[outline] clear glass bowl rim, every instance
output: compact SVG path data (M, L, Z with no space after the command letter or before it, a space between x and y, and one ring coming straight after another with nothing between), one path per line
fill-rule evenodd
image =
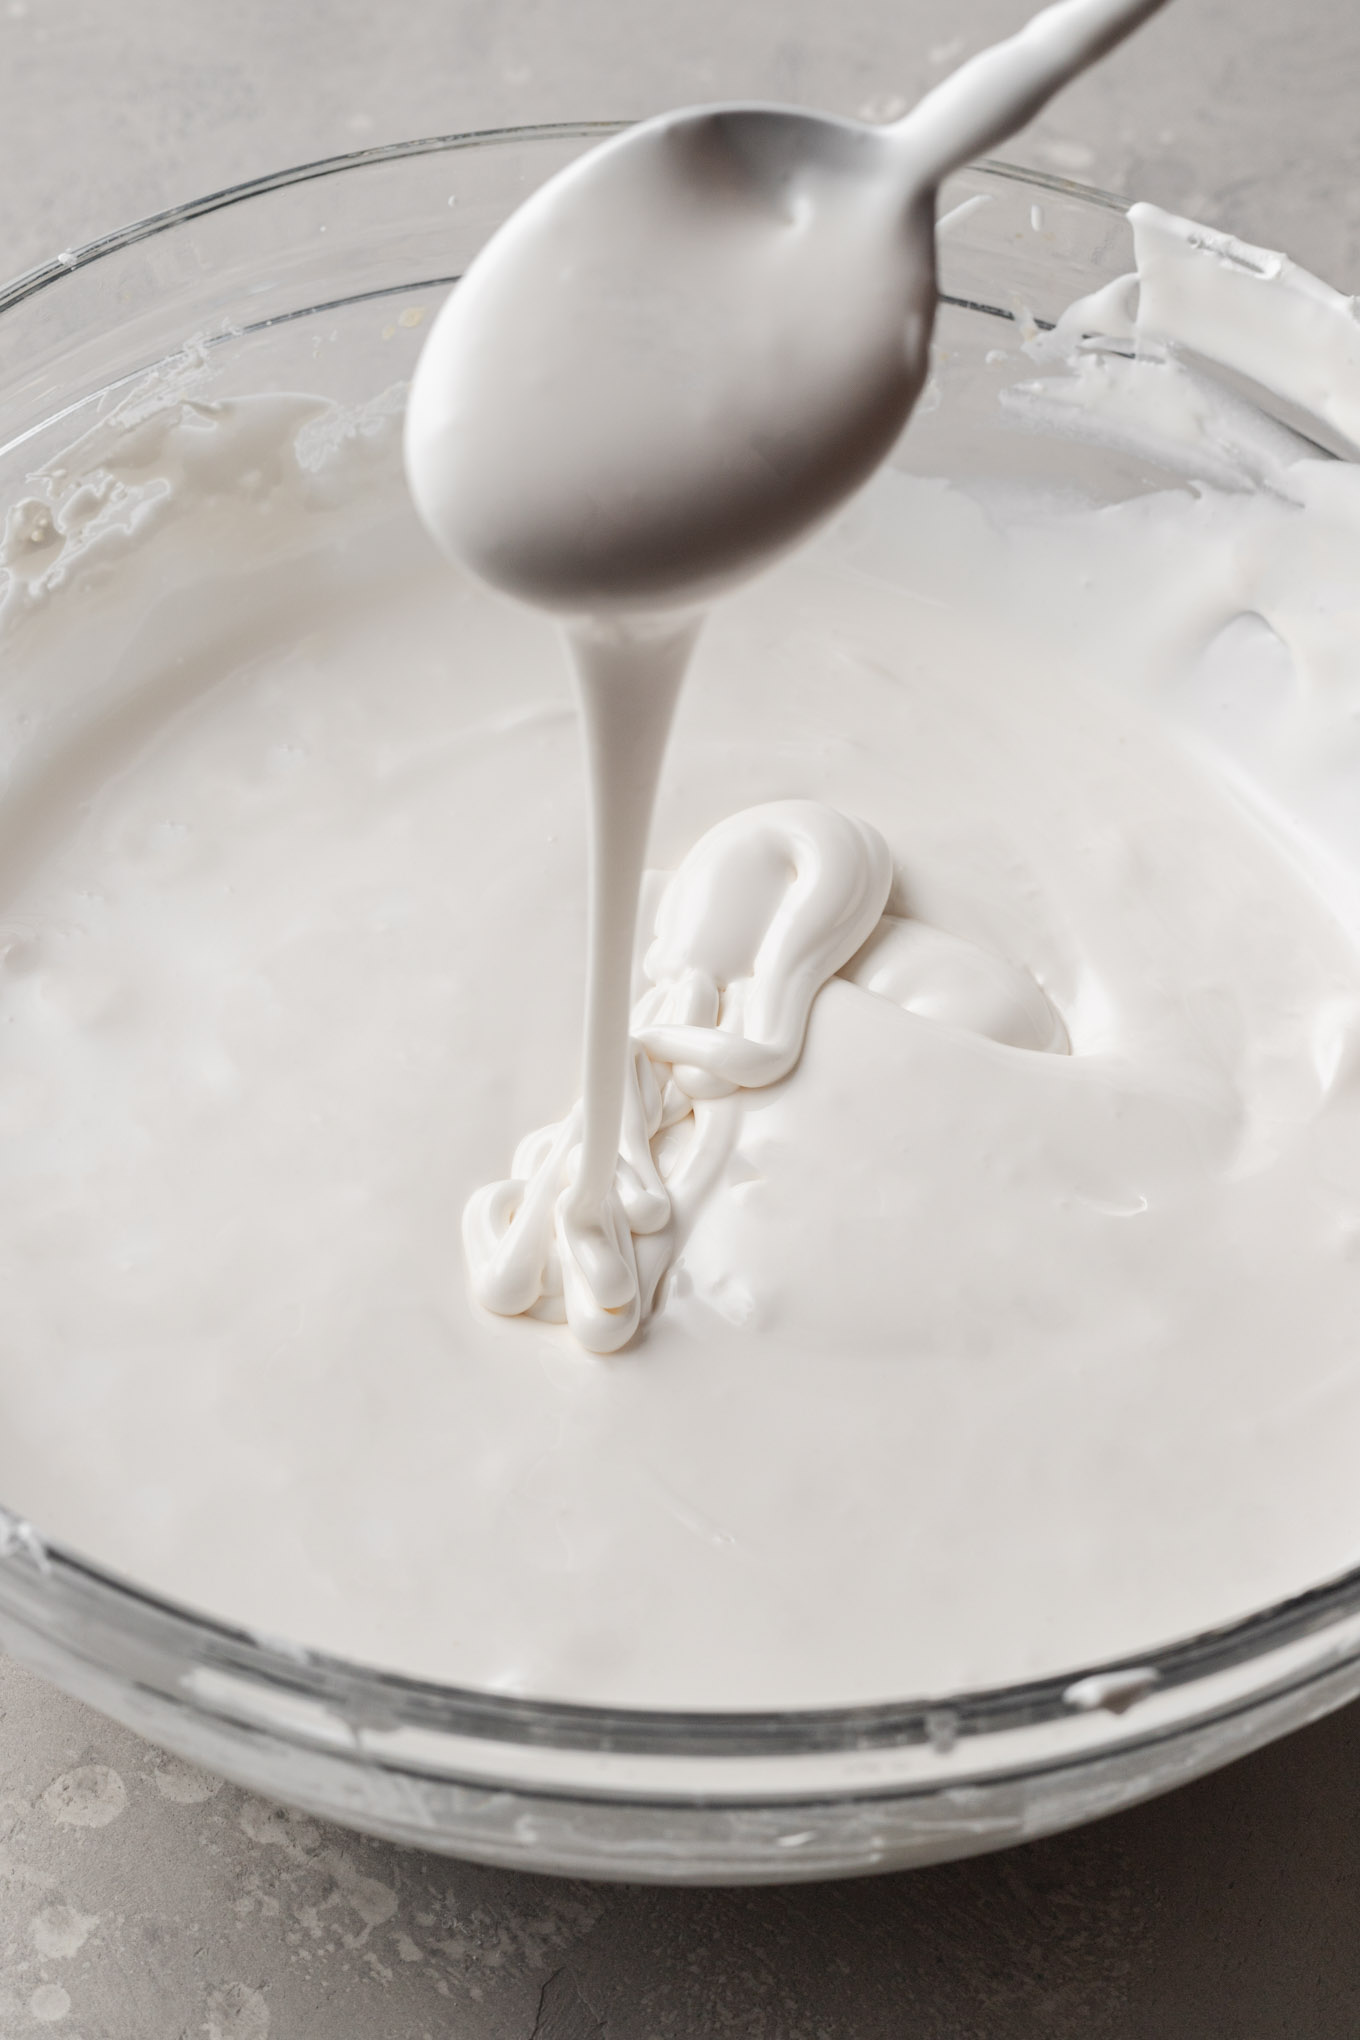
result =
M829 1755L940 1741L985 1737L1074 1719L1074 1710L1091 1706L1073 1691L1131 1671L1128 1656L1002 1687L852 1707L704 1712L603 1706L527 1698L438 1684L317 1652L229 1624L152 1592L45 1538L27 1521L0 1507L0 1604L40 1633L127 1638L122 1667L95 1649L80 1653L112 1670L132 1668L149 1687L163 1692L186 1663L206 1666L360 1723L416 1726L452 1737L563 1751L718 1758ZM499 128L408 140L322 158L220 189L94 238L0 285L0 316L100 261L208 214L292 187L403 159L495 146L602 140L632 123L608 120ZM1229 1624L1173 1642L1136 1660L1147 1690L1190 1693L1200 1684L1299 1645L1360 1616L1360 1567ZM1097 188L995 159L971 167L992 179L1123 216L1129 202ZM1313 1651L1295 1677L1268 1688L1274 1694L1322 1682L1357 1649L1350 1640L1336 1651ZM1174 1737L1179 1729L1164 1722L1146 1735L1111 1717L1112 1739L1125 1751ZM1238 1690L1234 1701L1206 1710L1209 1720L1249 1712L1259 1697ZM953 302L1010 319L1000 306ZM297 1741L315 1741L299 1723ZM1056 1768L1072 1760L1054 1753Z

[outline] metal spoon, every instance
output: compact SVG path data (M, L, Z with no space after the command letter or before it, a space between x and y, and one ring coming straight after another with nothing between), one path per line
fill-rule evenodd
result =
M697 605L761 568L833 511L881 462L902 430L926 377L935 303L934 199L944 176L1025 124L1055 92L1157 10L1163 0L1059 0L1016 35L967 62L897 124L878 128L775 106L717 106L669 114L626 131L572 164L527 201L479 254L434 323L413 380L405 452L414 500L439 545L511 595L571 616Z

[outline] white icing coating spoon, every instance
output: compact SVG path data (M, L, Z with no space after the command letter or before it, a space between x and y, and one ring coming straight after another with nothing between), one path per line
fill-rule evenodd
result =
M442 548L503 591L569 615L690 606L751 575L824 518L880 464L902 429L926 377L935 303L935 192L946 174L1015 133L1062 86L1158 9L1163 0L1059 0L1012 38L972 58L894 126L874 127L775 106L716 106L668 114L628 130L569 166L527 201L477 256L434 324L412 384L406 439L408 474L419 511Z

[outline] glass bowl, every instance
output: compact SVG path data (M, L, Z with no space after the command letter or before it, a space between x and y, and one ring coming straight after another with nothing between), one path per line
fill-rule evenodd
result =
M893 1869L996 1848L1090 1819L1169 1788L1309 1721L1360 1693L1360 1572L1217 1631L1180 1640L1137 1664L1076 1665L1065 1675L998 1690L908 1697L893 1705L780 1713L680 1714L540 1702L422 1683L230 1627L144 1591L0 1510L0 1640L12 1655L76 1696L192 1761L275 1798L396 1841L521 1868L607 1878L705 1883L807 1879ZM319 162L204 198L71 251L0 292L0 518L33 472L143 375L208 361L216 394L299 387L348 403L368 398L411 373L423 320L489 234L536 185L612 128L593 124L430 139ZM1132 267L1131 235L1119 200L994 162L964 172L944 193L936 378L896 457L923 472L1013 474L1057 480L1110 500L1146 485L1130 457L1002 428L998 391L1033 372L1021 345L1071 300Z

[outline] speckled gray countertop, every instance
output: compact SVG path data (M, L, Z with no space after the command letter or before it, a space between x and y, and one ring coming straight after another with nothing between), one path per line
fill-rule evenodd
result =
M75 2040L779 2040L1357 2040L1360 2035L1360 1708L1353 1708L1173 1797L1076 1833L988 1859L856 1884L734 1893L631 1890L519 1878L364 1841L220 1786L0 1662L0 2040L47 2031ZM701 97L770 96L887 116L959 57L1024 18L1021 0L410 0L0 0L0 272L12 273L129 218L285 164L405 136L542 120L638 113ZM1360 8L1351 0L1175 0L1167 15L1054 107L1012 152L1017 159L1182 209L1290 251L1348 289L1360 285Z

